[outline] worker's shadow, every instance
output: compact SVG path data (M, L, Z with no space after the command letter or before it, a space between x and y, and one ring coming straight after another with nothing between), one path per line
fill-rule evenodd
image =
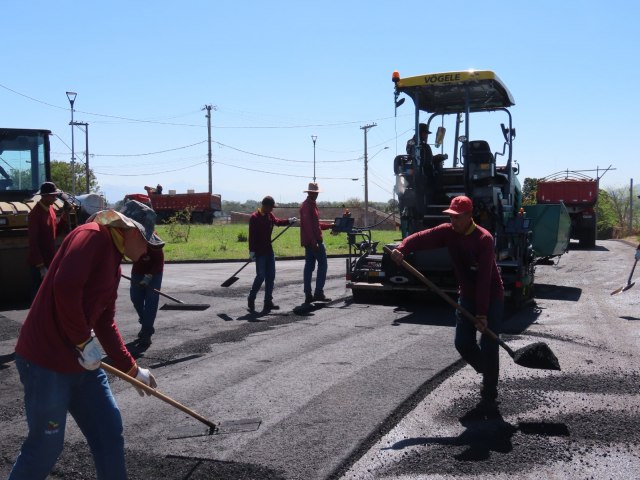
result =
M455 459L459 461L484 461L490 458L492 452L507 453L513 451L512 437L517 432L540 436L569 436L569 431L565 424L542 422L522 422L515 426L505 421L499 413L490 418L478 419L461 417L460 421L466 429L461 434L455 437L419 437L402 440L383 450L401 450L408 447L416 446L439 445L457 447L466 447L463 451L454 455Z
M456 447L461 446L466 448L460 453L453 455L455 459L461 461L483 461L489 459L492 451L503 453L509 453L513 448L511 440L517 429L499 415L494 418L481 421L474 421L466 422L466 429L459 435L455 437L420 437L407 439L397 442L387 449L398 450L414 446L440 445Z

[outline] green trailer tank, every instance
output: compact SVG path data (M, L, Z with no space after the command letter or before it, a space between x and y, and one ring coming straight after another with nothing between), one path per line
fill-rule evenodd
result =
M526 216L530 221L530 229L532 232L532 244L535 256L539 258L548 258L562 255L567 251L570 239L571 222L571 218L564 204L560 203L558 204L541 204L524 206Z

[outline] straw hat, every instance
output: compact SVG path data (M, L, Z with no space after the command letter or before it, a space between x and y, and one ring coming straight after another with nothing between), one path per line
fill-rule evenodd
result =
M319 185L316 183L311 182L308 186L308 189L303 191L303 192L308 193L318 193L322 191L319 189Z

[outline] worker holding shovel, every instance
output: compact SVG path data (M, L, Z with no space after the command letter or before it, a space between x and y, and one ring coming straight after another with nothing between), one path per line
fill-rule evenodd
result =
M111 391L105 371L101 367L102 347L116 368L152 388L156 388L156 382L149 370L138 366L124 344L115 321L115 305L120 274L120 265L124 256L135 262L145 253L148 244L159 246L163 243L154 233L155 213L147 207L137 202L128 211L129 217L114 210L103 210L94 215L68 235L55 255L48 272L21 329L15 351L16 366L23 385L28 434L8 479L34 480L47 478L63 449L67 414L71 414L87 440L94 459L97 479L126 480L123 429L121 415Z
M503 316L504 298L503 284L495 261L493 237L487 230L475 224L472 217L473 206L471 200L464 195L453 198L448 209L443 211L450 216L450 223L445 224L410 235L391 253L391 259L397 264L401 266L405 255L417 250L425 250L446 247L451 258L459 287L458 303L465 309L473 314L475 319L473 323L456 311L455 345L462 358L483 376L480 401L474 410L474 414L493 416L498 415L497 400L497 388L499 373L499 344L487 334L482 334L479 346L476 337L476 331L484 332L488 327L494 332L499 334Z
M294 217L287 219L280 219L274 216L272 212L275 207L275 200L270 196L265 196L260 207L251 215L249 223L249 251L250 259L256 263L256 274L248 298L248 310L254 313L256 296L263 283L265 284L264 303L263 312L280 309L273 302L273 292L275 280L275 255L273 250L271 236L274 225L279 226L291 225L298 220Z

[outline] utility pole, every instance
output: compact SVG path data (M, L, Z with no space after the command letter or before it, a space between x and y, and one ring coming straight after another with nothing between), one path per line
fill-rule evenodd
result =
M633 178L631 178L630 181L630 185L629 202L630 200L629 209L629 235L632 235L633 231Z
M207 110L207 114L205 115L207 119L208 135L208 189L209 195L212 195L212 157L211 134L211 110L217 109L211 105L205 105L202 110Z
M368 226L368 168L367 145L367 133L370 128L377 126L377 123L373 123L360 127L364 132L364 196L364 223L365 227Z
M71 117L71 122L70 122L72 137L72 150L71 163L72 185L72 195L76 196L76 188L75 165L75 156L74 133L74 103L77 96L76 92L67 91L66 94L70 103Z
M312 135L311 138L312 138L313 146L313 181L315 184L316 180L316 145L317 135Z
M89 163L89 151L88 132L88 128L89 124L84 122L72 122L72 126L85 126L84 134L85 132L85 165L86 183L85 188L86 186L86 194L90 193L90 186Z

